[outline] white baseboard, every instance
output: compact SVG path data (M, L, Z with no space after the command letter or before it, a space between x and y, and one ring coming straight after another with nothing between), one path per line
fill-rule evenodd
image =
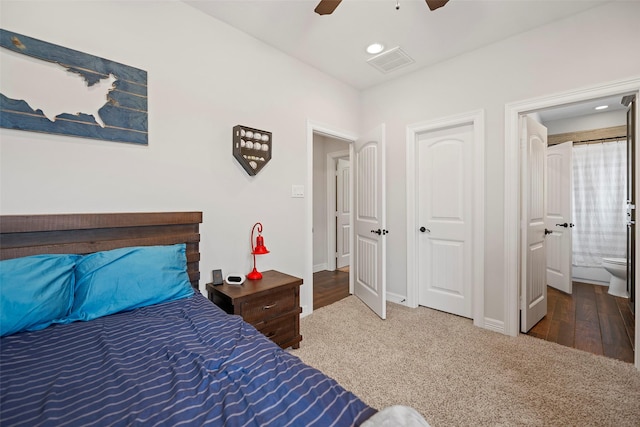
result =
M489 330L503 334L506 334L504 322L496 319L486 318L484 320L484 328Z
M321 263L323 264L318 264L313 266L313 273L320 272L318 271L323 271L328 269L328 264L326 263Z
M604 268L600 267L592 267L572 266L572 280L575 281L597 285L608 286L610 281L611 275Z
M406 305L406 296L401 295L389 292L388 291L386 295L387 301L403 305Z
M581 278L572 278L573 281L575 281L588 284L603 286L607 287L609 286L609 282L605 282L594 280L587 279Z

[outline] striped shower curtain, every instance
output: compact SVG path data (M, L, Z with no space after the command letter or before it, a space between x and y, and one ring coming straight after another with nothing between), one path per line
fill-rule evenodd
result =
M580 145L573 145L573 222L575 226L573 230L573 266L597 267L601 266L603 257L626 258L626 140Z

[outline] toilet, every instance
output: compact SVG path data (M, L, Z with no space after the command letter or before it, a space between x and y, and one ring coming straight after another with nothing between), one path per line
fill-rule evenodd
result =
M602 265L611 275L609 286L608 293L615 296L628 298L627 287L627 260L624 258L602 258Z

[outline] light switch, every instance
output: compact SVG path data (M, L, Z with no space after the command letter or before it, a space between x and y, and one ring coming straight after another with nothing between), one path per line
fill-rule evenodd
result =
M304 198L304 185L292 185L291 193L291 197L294 198Z

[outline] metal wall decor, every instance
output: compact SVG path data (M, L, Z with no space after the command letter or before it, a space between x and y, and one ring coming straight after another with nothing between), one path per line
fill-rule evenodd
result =
M270 132L248 127L246 126L238 125L233 127L233 155L239 163L249 175L254 176L271 160L272 154L272 133Z

